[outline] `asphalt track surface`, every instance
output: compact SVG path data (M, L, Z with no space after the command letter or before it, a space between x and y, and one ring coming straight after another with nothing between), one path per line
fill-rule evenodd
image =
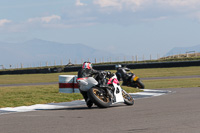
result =
M0 133L200 133L200 87L195 88L177 88L167 89L172 91L166 95L155 97L139 99L135 100L135 105L131 106L127 106L123 104L116 105L112 107L104 109L100 109L96 107L89 109L84 105L76 106L70 108L54 110L45 110L19 113L15 113L0 115Z

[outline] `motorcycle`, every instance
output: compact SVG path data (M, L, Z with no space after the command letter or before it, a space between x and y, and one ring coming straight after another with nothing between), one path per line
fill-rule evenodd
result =
M81 91L86 91L89 98L92 102L100 108L106 108L110 106L112 104L120 103L124 103L127 105L132 105L134 104L134 100L126 91L121 88L118 79L117 81L117 77L114 72L112 75L109 71L110 74L107 73L109 72L101 72L100 76L99 74L94 77L79 78L78 77L77 82ZM105 79L108 78L110 79ZM101 84L100 82L101 80Z
M117 78L119 81L123 81L122 85L129 86L137 88L137 87L141 89L144 89L145 87L145 86L139 77L137 76L132 72L126 73L131 70L125 66L126 67L123 67L117 68L117 73L116 71Z

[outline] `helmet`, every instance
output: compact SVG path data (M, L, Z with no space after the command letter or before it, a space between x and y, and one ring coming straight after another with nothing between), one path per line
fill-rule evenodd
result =
M84 62L82 68L88 69L92 69L92 63L90 62Z
M115 64L115 69L117 69L123 67L119 64L117 64L116 66Z

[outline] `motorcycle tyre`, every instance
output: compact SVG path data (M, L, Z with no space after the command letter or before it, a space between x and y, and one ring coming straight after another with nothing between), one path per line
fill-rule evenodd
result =
M122 94L124 99L124 103L127 105L133 105L134 104L134 100L130 95L130 94L123 90L122 89ZM130 98L131 100L131 101L125 98L124 95L124 94Z
M92 102L100 108L106 108L110 106L112 104L110 98L107 98L108 102L105 102L99 98L94 94L94 89L100 90L99 89L101 88L93 87L90 89L89 88L88 95L88 96Z
M137 80L136 83L138 88L142 89L146 88L145 87L141 80Z

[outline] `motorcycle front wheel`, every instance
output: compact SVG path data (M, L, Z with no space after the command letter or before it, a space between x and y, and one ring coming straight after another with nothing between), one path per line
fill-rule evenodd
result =
M145 87L141 80L137 80L136 83L138 88L142 89L146 88Z
M134 103L134 99L129 95L131 94L129 94L124 90L122 90L122 94L124 99L124 103L128 105L133 105Z
M111 100L110 99L107 95L106 91L105 90L101 88L94 87L92 88L88 91L88 96L92 101L94 103L100 108L106 108L111 104Z

